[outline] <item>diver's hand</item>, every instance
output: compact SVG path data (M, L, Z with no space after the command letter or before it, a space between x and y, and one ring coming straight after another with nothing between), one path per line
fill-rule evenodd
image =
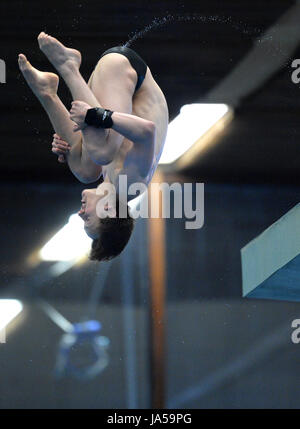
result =
M80 101L74 101L71 103L72 105L70 112L70 119L76 123L76 124L73 129L74 132L84 129L87 125L85 122L85 118L86 116L87 110L91 108L92 107L88 104L84 102Z
M52 152L58 155L58 161L61 163L66 163L66 155L69 151L70 150L70 146L68 143L61 139L61 138L58 134L54 134L53 137L52 148Z

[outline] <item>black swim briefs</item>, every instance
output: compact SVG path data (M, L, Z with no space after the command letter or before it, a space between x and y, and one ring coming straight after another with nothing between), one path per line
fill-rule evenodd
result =
M146 74L147 69L147 65L142 59L135 51L130 48L123 46L116 46L118 47L114 47L107 50L102 54L100 58L101 58L105 55L111 53L119 53L125 56L129 61L131 65L135 70L138 78L137 83L135 90L135 92L139 89L142 84Z

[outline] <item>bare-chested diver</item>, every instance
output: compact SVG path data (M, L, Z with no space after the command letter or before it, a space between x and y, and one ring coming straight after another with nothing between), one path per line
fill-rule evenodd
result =
M81 55L79 51L66 47L53 37L41 32L38 37L39 46L62 77L70 90L73 99L71 111L67 110L57 94L59 78L56 74L36 70L28 61L24 54L19 54L19 66L28 84L41 103L47 113L55 131L51 150L58 155L60 162L67 161L69 167L78 180L84 183L92 183L103 177L104 181L116 185L119 175L127 175L128 183L141 182L148 185L158 164L166 136L168 124L168 109L164 95L153 77L149 68L133 50L123 47L116 47L104 52L100 58L87 84L80 73ZM100 219L96 213L96 205L102 196L100 183L96 194L96 189L87 189L82 192L82 204L79 214L84 220L86 234L93 238L91 260L107 260L119 254L127 244L133 228L133 220L130 216L126 219L116 218ZM87 111L92 113L88 121Z

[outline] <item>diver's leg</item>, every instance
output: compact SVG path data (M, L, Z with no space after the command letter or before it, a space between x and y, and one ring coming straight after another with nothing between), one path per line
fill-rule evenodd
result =
M41 32L38 37L38 42L41 49L65 81L72 95L73 100L77 100L84 101L92 107L99 106L99 102L81 75L79 69L81 62L81 56L80 52L74 49L65 47L64 45L55 38L43 32Z
M103 108L108 109L114 112L112 115L113 125L109 130L109 134L107 139L108 159L113 159L116 152L118 152L124 138L131 141L135 145L142 157L144 152L144 143L148 143L155 131L153 129L154 124L150 121L132 114L133 102L133 98L137 82L137 74L126 57L119 53L109 53L101 58L94 70L92 79L90 85L93 92ZM97 133L98 129L93 127L88 127L82 130L84 136L88 133ZM97 163L97 156L100 156L99 162L101 162L101 154L94 145L94 159Z
M69 113L57 95L58 81L58 76L53 73L42 72L34 68L29 62L23 54L20 54L18 61L20 69L26 81L43 106L49 118L56 133L69 143L71 149L67 157L69 167L79 180L89 172L93 178L100 175L99 168L89 157L85 148L82 148L81 140L82 140L81 132L73 133L74 123L75 122L71 121Z
M80 137L79 134L74 134L73 129L74 123L70 120L69 115L65 107L64 107L57 94L58 83L59 81L57 74L46 72L42 72L33 67L24 55L20 54L18 59L19 67L26 81L46 111L55 130L58 134L72 146L78 141Z
M128 138L134 142L143 139L146 133L148 137L149 122L132 115L132 100L137 80L136 72L131 66L127 58L117 53L111 53L101 58L93 74L92 88L89 87L82 77L79 71L81 56L79 52L73 49L67 48L56 39L42 32L38 38L40 47L64 79L71 92L73 99L87 103L91 107L103 107L115 112L115 126L111 130L91 127L85 127L82 131L84 143L91 158L98 164L107 164L113 160L115 155L119 149L124 137Z
M85 102L91 107L99 107L100 103L95 96L81 75L79 69L81 62L81 55L79 51L65 47L58 40L53 37L41 32L38 37L38 42L41 49L63 78L71 93L73 100L79 100ZM103 147L107 147L107 138L110 131L103 129L95 129L92 127L86 127L86 129L82 130L83 144L86 148L91 158L100 165L110 163L102 157L100 158L99 153Z

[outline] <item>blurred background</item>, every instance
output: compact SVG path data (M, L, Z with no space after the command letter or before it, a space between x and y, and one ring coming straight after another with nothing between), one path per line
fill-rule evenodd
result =
M291 0L227 1L210 0L154 1L147 4L141 1L55 1L48 2L5 0L0 3L0 56L6 63L6 83L0 84L0 166L2 205L1 213L0 313L6 322L5 336L0 343L0 408L299 408L299 346L291 341L291 322L300 317L300 302L263 300L242 298L242 279L240 249L299 202L300 85L292 81L292 62L300 56L299 3ZM121 256L107 264L97 264L82 257L65 260L60 255L69 252L63 239L48 259L39 257L42 248L80 208L80 193L87 186L79 183L51 152L52 126L18 70L17 55L23 52L38 69L53 71L53 67L39 49L35 38L43 30L83 53L81 72L88 79L102 52L110 47L122 44L137 35L131 46L146 61L167 99L171 121L178 116L182 106L191 103L227 103L234 115L210 143L196 144L174 162L161 165L156 176L157 181L204 184L204 226L198 229L185 230L185 219L138 220L132 239ZM62 80L58 92L69 109L72 99ZM140 37L139 32L151 25L151 29Z

